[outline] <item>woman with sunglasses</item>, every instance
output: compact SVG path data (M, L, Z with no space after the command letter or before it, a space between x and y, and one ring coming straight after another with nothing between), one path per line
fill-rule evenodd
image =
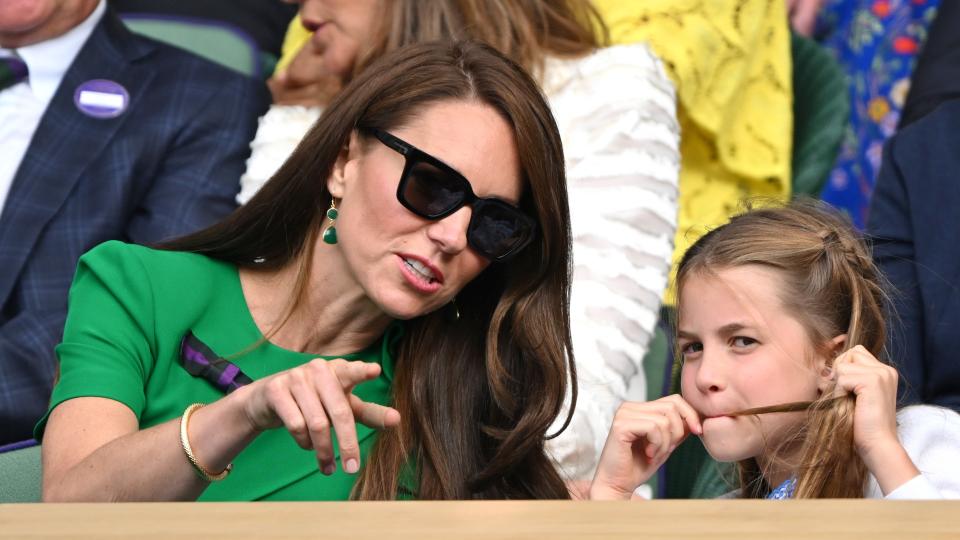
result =
M658 319L661 296L666 285L677 222L677 189L679 174L679 136L673 88L660 62L645 42L608 47L603 23L589 0L300 0L300 19L291 25L290 34L307 42L288 65L285 60L270 84L276 101L261 120L238 200L244 204L278 169L341 85L366 69L372 61L400 46L437 39L477 39L490 44L522 65L539 80L555 117L563 140L570 198L579 202L571 208L574 260L571 306L572 335L580 376L577 407L567 430L548 442L548 449L568 478L589 482L599 458L604 439L618 405L625 399L642 400L646 394L642 362Z
M562 150L554 120L535 83L519 67L489 47L470 42L436 43L406 47L384 57L336 98L276 176L248 204L217 225L154 249L109 242L84 255L72 289L66 333L57 351L62 366L48 414L36 428L43 441L45 500L263 500L564 498L568 492L543 447L549 428L561 411L572 360L567 312L570 236Z

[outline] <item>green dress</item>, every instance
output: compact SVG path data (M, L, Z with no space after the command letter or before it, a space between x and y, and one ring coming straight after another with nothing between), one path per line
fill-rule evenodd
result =
M232 358L263 338L248 309L235 265L195 254L155 250L111 240L82 256L69 296L69 309L63 340L56 350L60 363L60 378L54 389L48 411L35 428L36 439L41 439L49 412L68 399L85 396L107 397L127 405L137 416L142 430L178 417L193 402L212 403L225 395L206 379L191 376L179 362L181 341L188 330L221 357L227 358L254 380L304 364L316 356L282 349L268 342L247 353ZM234 469L226 480L212 483L198 500L219 501L280 500L347 500L356 476L344 473L341 465L330 478L319 473L315 452L302 450L284 428L263 432L233 460ZM390 405L393 368L391 352L403 331L399 323L394 323L380 340L364 350L340 358L381 363L381 377L358 385L354 393L365 401ZM374 430L357 423L363 463L376 437Z

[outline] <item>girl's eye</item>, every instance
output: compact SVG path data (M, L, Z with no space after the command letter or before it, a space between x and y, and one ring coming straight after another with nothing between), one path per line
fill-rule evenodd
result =
M734 347L744 348L749 347L758 343L755 339L743 336L738 336L733 338L732 343Z
M683 345L682 344L681 353L685 356L702 352L703 348L703 344L700 342L690 342L690 343Z

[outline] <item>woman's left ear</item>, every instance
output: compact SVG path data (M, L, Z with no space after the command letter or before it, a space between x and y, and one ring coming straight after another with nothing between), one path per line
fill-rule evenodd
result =
M817 362L818 382L818 389L822 392L828 390L834 379L833 366L836 359L844 349L847 339L847 334L841 334L828 341L825 348L826 354L820 355Z
M342 199L346 185L348 164L358 155L360 142L356 131L352 132L348 141L341 149L327 182L328 190L333 197L337 199Z

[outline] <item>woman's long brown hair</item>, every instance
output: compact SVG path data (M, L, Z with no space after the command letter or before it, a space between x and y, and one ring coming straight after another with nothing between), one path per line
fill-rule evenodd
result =
M415 479L415 496L422 499L567 498L569 493L544 448L548 428L561 411L569 374L575 398L576 378L569 330L570 228L561 142L553 117L535 82L515 63L488 46L473 42L434 42L403 48L380 59L339 94L279 171L248 204L210 228L166 244L165 248L200 253L245 267L278 268L298 263L302 279L310 269L300 261L312 261L314 242L331 198L325 184L339 153L353 132L364 134L375 128L389 130L403 125L433 103L452 100L480 102L494 108L513 129L525 190L519 205L538 221L539 237L509 262L490 266L458 294L459 320L437 311L409 321L397 351L392 400L403 418L399 428L380 433L352 494L359 499L396 499L401 475Z
M786 206L754 209L735 217L727 224L707 233L688 250L677 269L678 303L683 303L682 286L689 275L749 265L757 265L776 270L781 279L780 299L784 307L802 323L818 354L832 359L837 352L828 348L829 340L846 333L843 351L861 344L879 359L886 362L885 339L889 302L884 290L887 286L871 257L868 247L848 222L822 202L800 200ZM789 445L799 445L798 464L788 464L796 471L797 481L794 496L798 498L861 498L868 473L866 467L856 451L853 438L854 396L835 398L830 388L812 403L787 404L740 412L745 415L806 410L806 421L773 455ZM756 459L739 462L741 488L745 497L763 497L771 490Z
M411 44L443 39L476 40L487 43L517 62L531 73L540 73L546 56L577 57L587 54L608 42L607 30L599 14L589 0L391 0L388 4L381 20L381 26L372 38L371 45L354 64L353 77L362 72L372 61L393 50Z

